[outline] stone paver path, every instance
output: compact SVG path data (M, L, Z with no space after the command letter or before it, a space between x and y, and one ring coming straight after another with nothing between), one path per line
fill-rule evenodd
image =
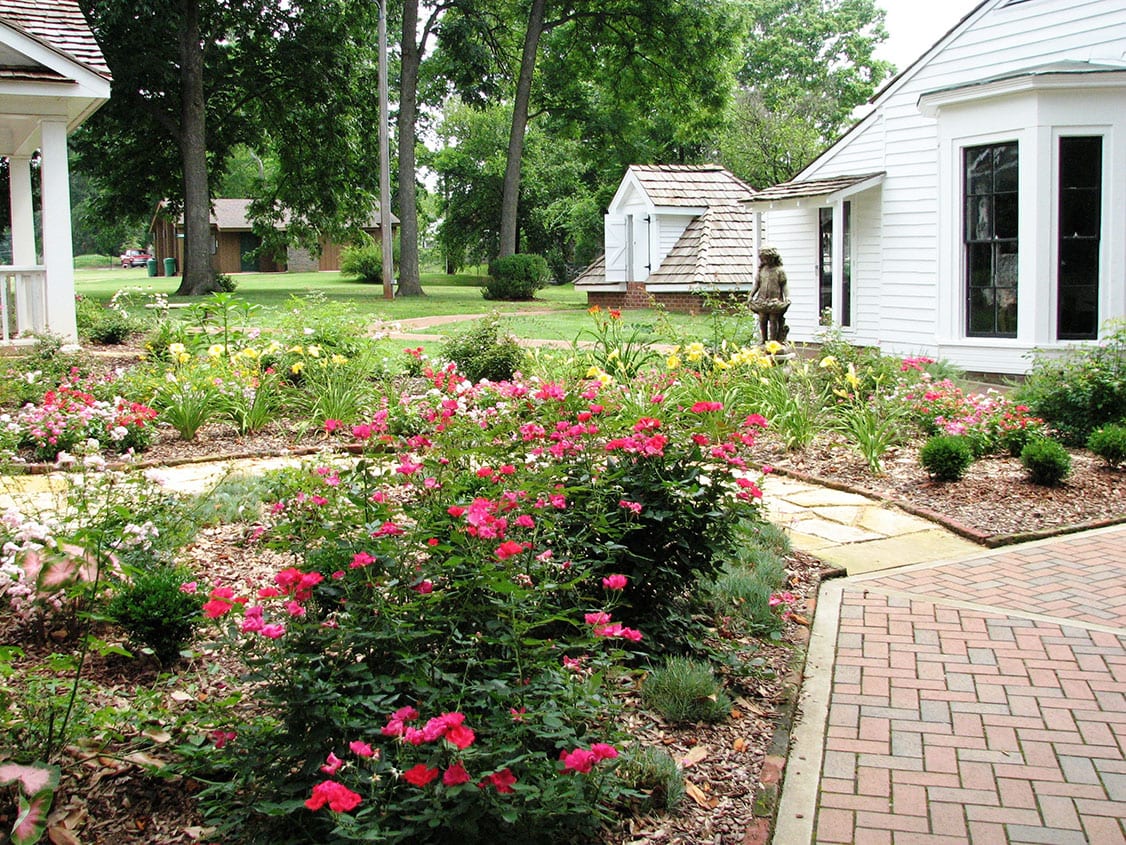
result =
M933 563L829 582L821 590L803 692L802 718L795 732L774 840L777 845L803 845L810 842L875 845L1067 843L1126 844L1126 526L1028 544L955 562Z

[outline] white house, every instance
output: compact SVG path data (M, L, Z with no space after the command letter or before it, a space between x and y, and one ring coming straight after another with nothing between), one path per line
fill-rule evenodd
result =
M9 161L13 265L0 266L0 331L4 343L23 331L47 332L72 340L76 339L73 264L67 146L67 137L110 97L110 70L75 0L0 0L0 154ZM32 158L38 153L41 182L42 264L37 257L31 175Z
M872 98L872 111L790 182L759 192L745 205L764 214L767 241L782 253L793 303L787 315L792 340L812 340L826 308L852 341L899 353L922 353L951 360L971 372L1020 373L1028 369L1027 352L1096 340L1107 319L1126 315L1126 4L1119 0L986 0Z
M698 310L703 304L700 291L727 293L750 290L755 271L757 250L753 213L740 203L754 196L754 190L719 165L630 165L605 214L605 254L574 281L577 288L587 292L589 303L609 307L644 307L655 301L678 310Z

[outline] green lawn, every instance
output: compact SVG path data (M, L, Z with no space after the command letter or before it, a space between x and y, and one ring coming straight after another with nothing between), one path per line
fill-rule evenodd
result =
M330 300L351 302L362 313L378 318L396 320L430 316L500 312L504 314L555 309L585 313L585 296L569 285L548 287L539 292L536 300L529 302L492 302L482 299L480 285L483 277L469 274L449 276L441 274L423 274L422 282L426 297L384 300L382 286L365 284L332 272L260 273L235 275L237 296L263 308L263 323L270 323L270 312L278 313L292 296L318 292ZM130 287L171 295L179 283L179 278L148 277L144 268L130 269L80 269L75 272L77 293L95 299L108 301L118 289ZM193 302L191 298L172 298L172 302Z

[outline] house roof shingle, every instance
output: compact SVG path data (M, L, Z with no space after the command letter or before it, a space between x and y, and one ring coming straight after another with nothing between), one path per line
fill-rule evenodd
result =
M20 30L56 51L67 56L107 79L111 78L111 73L100 48L75 0L0 0L0 21Z
M217 198L212 200L212 207L209 222L220 231L251 231L252 225L248 218L248 209L253 200L249 198ZM364 225L364 229L378 229L380 225L379 209L377 205L368 221ZM284 220L275 227L284 230L290 217L287 212ZM185 221L182 212L175 221L181 226ZM398 217L392 214L392 224L400 223ZM161 215L161 210L164 206L163 201L157 209L157 215Z
M687 208L718 205L728 205L752 198L755 194L754 189L719 165L630 165L629 170L637 179L655 205Z
M883 171L871 173L841 176L822 179L804 180L785 182L757 192L750 204L757 206L763 203L832 194L855 186L867 181L876 179L884 175Z
M649 276L646 287L652 291L666 284L735 285L751 288L756 270L754 239L754 213L743 206L734 205L710 209L692 221L656 271Z

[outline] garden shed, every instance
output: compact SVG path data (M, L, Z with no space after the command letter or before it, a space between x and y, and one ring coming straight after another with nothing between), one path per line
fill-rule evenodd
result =
M212 267L217 273L304 271L338 271L341 251L346 245L325 237L320 238L319 255L313 255L307 250L289 246L284 260L279 260L265 251L258 252L262 242L247 214L252 200L248 198L219 198L213 200L210 221L212 240ZM159 272L163 272L163 258L174 257L178 268L183 264L183 215L174 219L165 213L166 204L162 202L152 220L153 246ZM362 230L377 240L381 237L378 207ZM392 225L399 221L392 215Z
M878 345L887 352L943 357L972 372L1019 374L1029 367L1028 352L1096 342L1107 320L1126 315L1126 6L1118 0L985 0L872 98L870 112L791 181L757 193L744 205L763 214L769 243L782 253L788 275L792 305L787 315L792 340L814 340L822 313L828 313L853 343Z
M575 280L576 288L587 291L588 303L605 307L646 307L653 300L674 310L697 311L703 307L702 291L723 295L749 291L753 282L758 244L755 212L740 203L755 196L752 188L719 165L630 165L605 214L605 253Z
M77 339L74 299L74 283L67 136L93 114L110 96L111 72L77 4L71 0L0 0L0 154L7 160L10 173L11 251L8 263L0 267L0 331L4 343L23 332L49 333L71 340ZM31 172L37 165L41 185L41 242L37 244Z

